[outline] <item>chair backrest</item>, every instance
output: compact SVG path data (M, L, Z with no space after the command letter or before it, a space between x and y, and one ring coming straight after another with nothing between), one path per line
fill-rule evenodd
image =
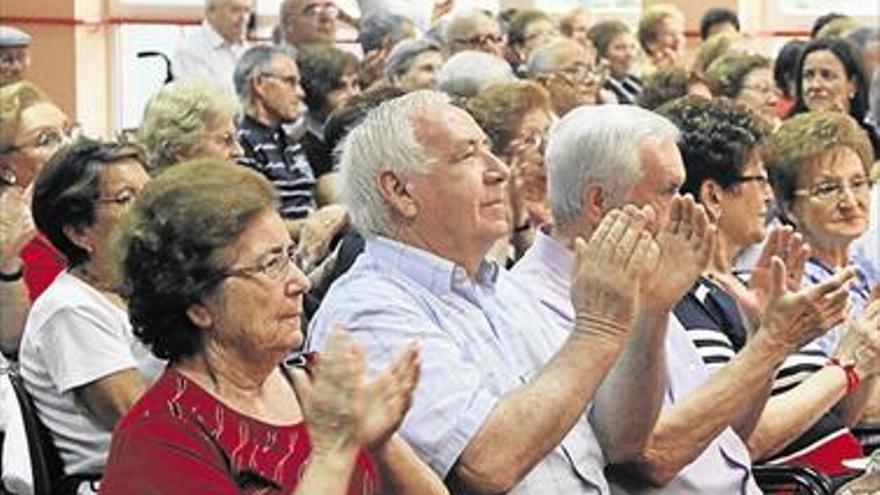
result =
M59 454L51 438L51 434L38 417L36 409L32 399L25 388L22 378L16 370L10 368L7 373L13 388L22 416L28 447L33 476L34 495L49 495L57 492L54 488L63 475L63 464Z

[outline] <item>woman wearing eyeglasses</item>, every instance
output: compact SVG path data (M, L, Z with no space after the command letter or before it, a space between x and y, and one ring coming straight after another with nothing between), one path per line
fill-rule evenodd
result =
M150 356L134 337L114 276L114 265L108 245L109 235L149 179L139 149L129 146L83 139L58 151L40 173L34 185L33 214L37 227L68 260L68 266L33 304L27 319L19 355L21 375L39 416L49 431L62 460L65 477L52 493L73 493L79 490L93 490L90 481L100 477L109 449L111 432L117 421L146 388L150 379L158 374L162 363Z
M284 222L279 215L273 185L257 172L213 159L184 164L168 169L146 188L122 230L117 247L128 292L129 312L137 335L158 358L168 359L166 371L117 426L101 493L148 494L346 494L383 493L433 495L447 493L442 483L395 432L408 408L418 376L418 351L414 347L388 351L400 354L394 363L374 377L364 377L364 353L339 331L320 357L289 364L283 360L302 345L302 298L310 283L292 261L293 245ZM236 195L228 194L228 184L236 184Z
M687 174L683 191L694 195L714 220L718 228L718 237L709 269L675 309L676 318L684 325L707 366L713 372L720 370L759 329L764 317L771 318L770 308L765 307L774 256L785 262L788 285L793 288L799 284L801 267L810 252L799 235L793 235L789 227L767 233L764 220L773 196L760 151L768 136L766 126L745 107L725 98L710 101L697 97L686 97L662 107L660 111L677 125L683 134L679 144ZM811 466L830 476L845 474L848 470L840 461L862 455L859 444L848 428L862 412L869 390L858 388L853 376L870 383L880 371L880 337L875 330L880 321L880 304L875 304L869 312L851 323L855 328L829 353L811 343L782 362L774 383L767 383L769 397L763 411L746 424L734 425L747 444L754 461L778 461ZM767 241L747 287L732 276L733 261L741 251L767 237ZM848 293L840 291L836 306L842 319ZM813 329L813 337L823 334L829 327ZM861 356L858 363L849 361L854 354ZM846 273L835 276L853 276Z
M706 79L714 95L727 97L748 107L758 115L765 119L775 128L781 123L775 115L775 111L779 96L773 77L771 61L763 56L754 54L736 53L731 53L722 56L710 64L705 73Z
M0 88L0 298L3 302L3 310L0 314L0 351L9 356L16 355L30 302L38 296L64 267L64 259L34 227L30 212L30 190L34 179L48 159L76 130L71 127L67 118L37 87L27 82L18 82Z

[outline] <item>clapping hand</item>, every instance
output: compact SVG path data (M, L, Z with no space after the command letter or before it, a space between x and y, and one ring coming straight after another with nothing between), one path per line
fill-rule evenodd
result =
M669 220L656 235L656 241L659 247L660 255L656 270L647 277L642 287L642 297L643 305L668 313L676 303L684 296L708 265L713 251L716 237L716 227L711 224L703 207L697 204L690 195L682 196L676 195L672 201Z
M765 336L778 345L788 354L823 334L828 330L844 320L848 301L848 284L857 274L851 266L822 282L794 292L789 288L785 264L779 257L773 257L770 262L767 304L761 329Z
M869 304L856 318L849 322L848 327L842 338L835 355L842 363L854 362L856 370L859 376L864 379L880 374L880 299Z
M32 185L24 190L15 186L9 186L0 192L0 266L18 258L21 249L37 235L37 230L35 226L31 212L31 198L33 189Z
M649 206L640 210L630 205L621 210L611 210L604 218L588 241L579 238L575 240L576 261L571 292L571 297L578 321L586 321L587 325L576 325L575 329L587 329L615 339L625 336L632 326L638 302L639 281L647 274L655 271L660 249L650 233L650 226L654 219L653 211Z
M303 407L315 450L334 452L355 450L361 448L379 448L396 431L409 407L419 373L418 348L412 344L380 374L368 380L365 375L365 357L362 349L342 330L337 328L333 332L317 366L314 385L303 394Z

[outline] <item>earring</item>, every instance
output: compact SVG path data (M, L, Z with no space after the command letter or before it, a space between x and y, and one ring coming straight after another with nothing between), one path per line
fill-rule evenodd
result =
M17 178L14 172L11 169L5 168L0 171L0 181L9 186L13 186L13 185L17 184Z

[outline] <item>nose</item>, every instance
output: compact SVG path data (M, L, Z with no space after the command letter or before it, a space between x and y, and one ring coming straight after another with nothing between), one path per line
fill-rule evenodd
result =
M291 260L289 269L286 275L285 282L285 294L289 297L298 297L307 292L310 287L310 281L306 275Z
M233 160L244 156L244 151L239 141L235 138L230 145L229 149L228 158L231 160Z
M507 181L510 173L508 165L487 149L484 153L484 159L486 162L486 166L484 175L484 179L487 184L503 183Z

